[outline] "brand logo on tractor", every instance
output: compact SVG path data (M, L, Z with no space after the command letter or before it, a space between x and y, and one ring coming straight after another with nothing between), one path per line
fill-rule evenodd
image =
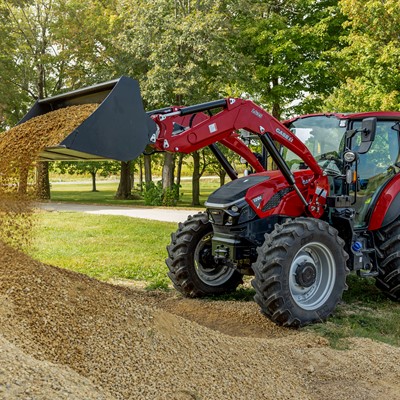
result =
M258 208L259 208L263 197L264 196L260 195L252 199L254 205Z
M287 140L291 142L293 142L293 138L289 135L281 130L282 129L276 128L276 133L277 133L281 136Z
M256 116L261 119L263 117L262 113L253 108L251 111L251 113L255 115Z

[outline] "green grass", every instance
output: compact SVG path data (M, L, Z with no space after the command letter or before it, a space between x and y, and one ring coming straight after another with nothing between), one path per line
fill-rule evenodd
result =
M348 277L347 281L349 288L344 294L342 303L337 308L333 316L329 319L327 323L313 325L307 328L324 336L329 340L332 347L340 349L344 349L348 347L348 338L355 337L363 337L393 345L400 346L400 304L392 301L387 298L376 288L374 279L370 278L361 278L353 274Z
M83 183L75 182L66 184L62 183L52 182L51 187L51 200L58 202L88 203L99 204L122 205L127 205L144 206L144 199L136 200L118 200L114 199L115 194L118 186L118 182L109 182L99 181L97 184L97 192L92 192L92 185L89 183ZM218 179L203 179L201 183L200 203L203 204L211 193L219 187ZM177 205L179 207L191 207L192 197L191 181L183 180L181 187L181 197Z
M144 205L143 200L115 200L114 198L118 184L116 183L98 183L97 187L98 191L93 193L91 184L82 183L62 184L52 183L51 188L51 200L55 201L77 203L88 203L117 205Z
M177 230L177 224L137 219L119 216L103 216L64 212L39 213L34 235L34 246L29 251L32 256L40 261L79 272L101 280L122 279L145 281L148 289L167 288L170 284L165 263L167 255L166 246L170 241L170 234ZM310 326L304 329L315 332L327 338L333 347L341 349L348 347L348 337L365 337L400 347L400 304L386 299L375 286L373 279L360 278L352 274L348 278L349 290L344 293L343 301L328 322ZM253 289L241 288L233 294L217 297L221 300L251 301L254 294Z
M46 263L58 266L82 273L101 280L120 279L129 279L143 281L154 287L165 287L169 282L166 275L167 269L164 261L167 255L166 246L170 240L170 234L177 229L177 224L163 222L143 220L120 216L100 216L69 212L39 213L34 233L34 243L29 252L34 258Z

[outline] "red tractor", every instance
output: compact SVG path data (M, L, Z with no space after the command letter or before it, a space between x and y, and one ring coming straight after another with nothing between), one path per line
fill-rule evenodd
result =
M351 270L362 276L374 277L379 288L393 300L400 300L400 112L386 112L347 114L320 114L303 116L281 123L251 101L231 98L185 107L171 107L144 113L137 82L124 77L116 81L39 101L24 120L52 109L86 102L101 101L100 107L59 145L41 152L42 159L50 160L63 159L111 158L125 161L136 157L148 146L157 151L189 153L209 145L232 181L212 193L205 204L207 210L187 219L171 237L166 261L174 287L185 296L194 297L216 295L234 291L241 282L244 275L252 275L256 301L265 315L280 325L297 327L324 320L333 312L346 288L346 277ZM239 178L221 150L220 145L228 147L246 160L252 171L249 175ZM245 131L257 137L263 147L262 155L254 154L239 136L238 131ZM272 165L271 160L277 169L268 171L265 165ZM112 140L105 140L111 132L115 135Z

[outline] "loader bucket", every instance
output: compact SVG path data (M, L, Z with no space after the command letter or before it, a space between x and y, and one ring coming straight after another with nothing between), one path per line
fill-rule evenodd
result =
M30 110L19 123L23 123L32 118L60 108L76 105L95 103L100 103L97 109L75 129L71 132L57 145L45 148L39 155L39 159L43 161L72 160L109 160L130 161L139 156L150 142L150 138L156 130L156 125L144 111L139 86L137 81L127 77L122 77L117 80L107 82L37 101Z

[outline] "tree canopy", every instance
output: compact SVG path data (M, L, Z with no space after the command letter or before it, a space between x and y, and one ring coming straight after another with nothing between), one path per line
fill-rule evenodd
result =
M236 45L239 52L247 58L247 68L242 69L241 74L245 79L245 87L251 97L266 105L275 117L280 118L283 113L287 114L296 111L311 111L319 106L323 95L329 93L338 83L332 67L334 53L340 46L340 36L343 19L336 0L311 1L307 0L279 0L262 2L249 0L241 3L236 21L239 40Z
M230 95L249 97L259 102L276 116L329 108L342 111L375 108L397 109L399 101L399 17L395 0L267 0L161 0L132 2L125 0L32 0L22 1L0 0L0 95L0 110L4 123L14 124L34 99L117 77L123 74L139 79L146 108L157 108L172 104L191 104Z
M400 105L400 17L397 0L340 0L339 5L346 18L344 25L349 32L346 38L346 45L339 54L340 60L336 67L337 74L341 79L341 83L327 100L327 108L334 110L347 111L392 110L398 110Z
M119 0L0 0L0 124L5 127L15 124L36 99L126 75L139 80L146 110L177 104L188 105L229 96L253 98L277 118L320 111L360 111L374 109L398 109L400 80L399 65L400 51L398 2L393 0L172 0L135 1ZM174 157L166 157L165 165L169 166L169 176L173 177Z

